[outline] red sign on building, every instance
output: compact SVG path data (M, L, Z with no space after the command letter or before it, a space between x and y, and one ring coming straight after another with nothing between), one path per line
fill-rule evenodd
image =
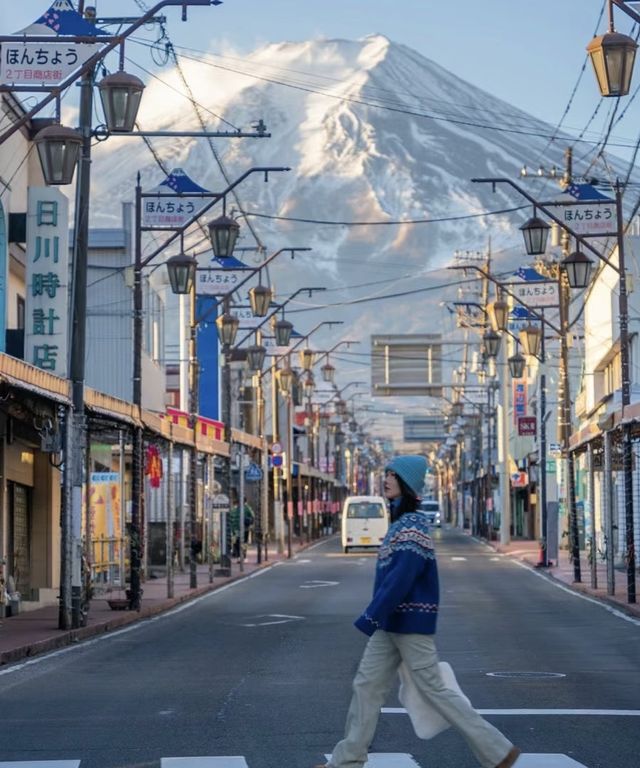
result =
M536 432L537 424L535 416L522 416L518 418L518 436L535 436Z

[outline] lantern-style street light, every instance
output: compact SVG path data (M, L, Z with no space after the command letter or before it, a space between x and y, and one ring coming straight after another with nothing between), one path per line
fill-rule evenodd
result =
M223 314L219 315L216 320L216 324L219 338L223 347L228 347L233 346L237 333L240 322L237 316L230 313L228 309L226 309Z
M113 133L128 133L134 130L138 111L145 84L137 77L123 71L119 71L103 78L98 84L99 91L108 130Z
M181 253L168 259L166 265L172 293L179 295L187 295L191 293L195 280L197 265L197 258Z
M285 367L277 371L277 380L280 393L284 396L288 396L292 391L294 383L295 375L288 362Z
M483 340L487 355L493 358L497 357L500 347L501 341L501 337L495 330L487 330L483 336Z
M624 96L629 93L637 45L636 41L630 37L616 32L614 26L613 0L608 0L608 6L609 28L607 33L593 38L587 46L587 51L593 66L600 92L603 97L615 97ZM637 22L640 18L632 8L627 8L626 4L618 3L618 7Z
M585 254L580 251L576 251L567 257L561 262L561 267L565 270L570 287L581 289L587 287L590 281L591 273L594 263Z
M36 145L45 182L48 185L67 185L72 183L83 139L79 132L59 124L55 124L46 127L37 133L34 140Z
M246 351L247 359L247 364L250 371L254 373L258 373L262 371L266 354L266 348L262 345L255 344L248 347Z
M494 331L503 332L507 330L508 326L509 307L508 303L499 298L488 306L490 322Z
M336 369L328 360L327 363L321 367L321 372L323 381L329 383L333 383L335 378L335 373Z
M519 352L517 352L508 358L508 365L512 378L519 379L523 377L526 364L526 358Z
M230 257L233 253L240 229L238 223L233 219L224 214L209 223L208 227L214 255L217 258L222 259Z
M550 225L546 222L535 215L519 228L522 232L525 244L525 248L528 255L536 256L544 254L546 250L548 236L550 229Z
M519 336L525 355L535 357L539 357L542 340L542 329L532 324L530 324L521 330Z
M276 345L280 347L287 347L289 344L293 329L293 324L283 318L275 322L274 327L274 333L276 341Z
M300 351L300 363L304 371L310 372L313 366L314 358L314 351L307 347Z
M273 291L269 286L265 286L260 283L258 285L253 287L248 291L252 314L256 317L264 317L268 314L273 295Z

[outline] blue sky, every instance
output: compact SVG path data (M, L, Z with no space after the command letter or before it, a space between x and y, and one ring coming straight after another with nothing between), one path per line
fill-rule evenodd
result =
M585 47L596 29L605 32L606 14L597 28L598 17L605 3L601 0L455 0L274 0L227 0L219 7L189 9L190 22L181 24L179 8L170 8L165 11L170 20L169 31L175 44L223 53L230 46L243 53L263 43L320 37L359 38L371 33L382 33L396 42L406 44L461 77L555 126L562 116L585 59ZM600 100L589 63L564 126L577 133L584 126ZM0 0L2 32L11 33L30 23L48 7L48 0ZM139 15L141 5L151 6L153 0L95 0L99 15ZM631 118L636 104L630 104L628 118L615 129L616 135L634 143L637 122ZM617 30L628 33L632 23L622 12L616 12ZM597 132L606 120L607 103L591 127Z

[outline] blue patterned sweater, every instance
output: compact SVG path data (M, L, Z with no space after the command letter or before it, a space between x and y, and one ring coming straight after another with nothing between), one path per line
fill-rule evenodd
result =
M378 629L398 633L434 634L436 630L439 596L438 572L432 541L429 535L426 515L414 512L404 514L391 525L379 550L372 601L362 615L355 622L356 627L370 636Z

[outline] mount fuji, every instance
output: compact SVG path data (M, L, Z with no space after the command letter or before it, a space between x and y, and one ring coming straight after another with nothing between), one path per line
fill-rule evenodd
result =
M325 285L333 291L307 301L307 305L345 304L299 316L309 327L318 318L330 316L345 320L344 337L367 339L370 333L435 331L437 322L430 307L442 298L442 291L384 300L383 295L453 281L452 273L441 272L456 251L486 251L489 240L496 251L522 243L516 227L531 215L529 206L510 187L472 184L471 177L495 176L517 179L522 166L562 166L565 143L550 126L471 85L422 55L379 34L356 41L338 39L272 43L244 56L179 53L184 72L209 129L229 129L215 117L221 115L244 129L262 118L272 138L207 141L203 138L150 139L167 172L180 167L199 185L215 192L227 187L216 158L220 158L231 181L253 166L290 166L291 172L271 174L266 185L260 173L249 177L237 189L243 212L241 246L253 246L249 223L270 252L286 247L312 247L311 253L298 255L293 262L284 254L269 267L280 299L301 285ZM95 146L92 176L92 213L95 226L117 226L121 200L132 200L137 172L141 173L143 190L156 187L165 176L141 139L114 137ZM139 121L140 130L197 131L201 128L178 71L169 67L146 85ZM522 249L510 255L514 269L527 262ZM542 195L541 180L525 180L532 195ZM548 180L546 195L560 191ZM490 215L486 213L520 208L517 212ZM227 212L238 205L229 197ZM258 258L251 254L245 260L254 265Z

